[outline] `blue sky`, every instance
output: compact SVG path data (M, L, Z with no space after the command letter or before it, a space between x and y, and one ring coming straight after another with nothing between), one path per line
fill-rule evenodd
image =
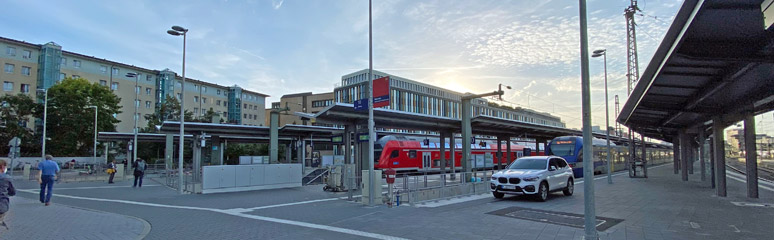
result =
M161 1L72 1L0 0L0 34L5 37L39 44L54 41L66 50L153 69L169 68L179 73L181 67L181 39L164 33L174 24L190 28L187 49L187 76L224 85L237 84L248 89L271 95L267 102L276 101L281 95L307 91L330 92L343 75L368 67L368 2L364 0L331 0ZM579 128L581 124L578 12L578 2L564 0L542 1L461 1L374 0L374 68L400 76L458 91L483 92L494 90L499 82L515 88L505 94L505 104L526 107L560 116L570 127ZM620 94L622 106L626 99L626 28L623 11L629 5L629 0L588 0L590 49L608 48L608 69L611 121L614 117L613 95ZM643 15L637 16L640 69L644 69L681 4L680 0L639 0ZM604 125L604 88L602 59L591 59L593 125Z

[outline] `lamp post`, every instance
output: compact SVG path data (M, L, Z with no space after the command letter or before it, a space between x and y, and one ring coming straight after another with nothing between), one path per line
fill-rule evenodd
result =
M45 159L46 153L46 138L47 138L46 134L47 114L47 98L48 100L47 93L48 93L47 89L39 89L38 88L37 93L43 93L44 95L44 108L43 123L43 127L42 148L42 158Z
M138 132L138 108L140 104L138 94L139 94L138 83L138 74L134 73L128 73L127 72L126 77L135 78L135 89L134 112L134 116L133 114L134 121L134 125L133 132L134 136L132 148L133 153L132 154L132 164L136 163L137 157L137 148L138 142L137 138Z
M97 122L98 124L98 107L93 105L85 107L88 108L94 108L94 137L93 156L93 161L96 166L97 160L96 152L97 150L97 141L98 127Z
M604 60L604 64L605 86L605 90L606 124L605 128L606 132L607 150L607 179L609 184L612 184L611 167L612 169L611 156L610 158L611 153L609 133L609 118L608 95L607 77L606 64L606 49L600 49L594 51L592 57L598 57L602 56Z
M182 194L184 185L183 180L184 180L183 171L184 136L184 102L185 80L185 57L186 35L188 29L178 26L172 26L172 29L167 31L168 34L175 36L183 36L183 51L182 74L181 88L180 107L180 113L179 152L178 175L179 186L178 193Z

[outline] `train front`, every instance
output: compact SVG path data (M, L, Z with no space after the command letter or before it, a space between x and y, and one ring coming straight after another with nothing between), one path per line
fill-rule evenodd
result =
M576 178L579 178L583 176L583 169L582 162L578 162L578 155L580 151L582 142L578 137L572 136L565 136L563 137L557 137L552 140L549 146L549 151L550 149L552 155L559 156L565 159L572 168L573 169L573 173Z

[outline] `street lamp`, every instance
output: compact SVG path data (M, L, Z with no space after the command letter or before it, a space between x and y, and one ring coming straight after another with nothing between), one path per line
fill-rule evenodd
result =
M130 72L126 74L126 77L133 78L131 77L135 78L135 91L134 110L134 116L133 114L134 122L134 126L133 130L134 136L132 148L133 153L132 156L132 162L131 160L132 165L136 162L137 158L137 148L138 142L137 138L138 132L138 108L140 104L138 94L139 96L138 81L138 75L140 74Z
M96 157L97 151L97 141L98 127L97 122L98 124L98 107L93 105L92 105L85 107L87 108L94 108L94 137L93 156L93 161L96 166L97 160L97 155Z
M178 175L179 187L178 191L181 195L183 192L183 182L184 178L183 173L183 167L184 139L184 104L185 78L185 58L186 36L188 29L178 26L171 26L172 29L167 31L168 34L175 36L183 36L183 51L182 74L181 90L180 105L180 125L179 154Z
M593 51L592 57L603 57L604 61L605 88L606 125L605 128L606 132L607 150L607 179L609 184L612 184L611 168L612 166L611 159L610 155L611 155L610 141L609 134L609 118L608 95L607 77L606 64L606 49L601 49Z
M47 93L48 93L47 89L44 89L40 88L42 89L37 89L37 93L43 93L44 95L44 108L43 123L43 127L42 148L42 158L45 159L46 153L46 133L47 113L47 98L48 100Z

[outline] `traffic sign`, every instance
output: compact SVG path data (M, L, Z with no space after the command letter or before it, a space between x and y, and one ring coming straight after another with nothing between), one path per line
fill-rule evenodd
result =
M363 99L357 100L354 103L354 110L358 111L367 110L368 110L368 98Z

